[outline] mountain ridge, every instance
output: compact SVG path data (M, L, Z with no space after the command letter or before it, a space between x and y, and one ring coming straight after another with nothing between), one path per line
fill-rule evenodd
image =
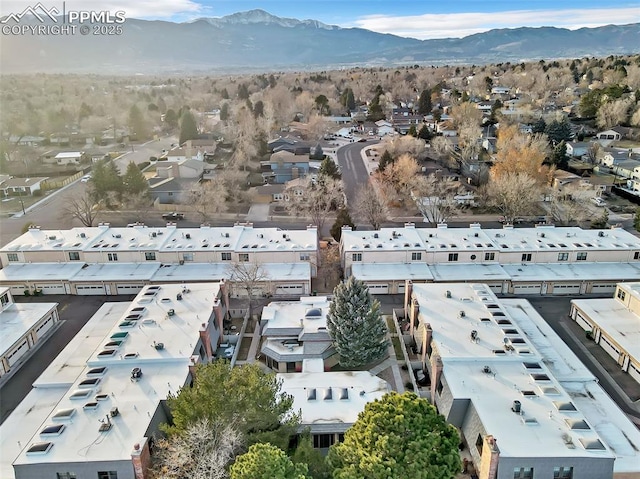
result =
M640 53L640 23L568 30L556 27L497 29L460 38L421 40L374 32L360 28L345 28L316 21L278 17L259 9L217 18L201 18L181 23L153 20L126 19L121 35L71 35L33 36L3 35L0 45L0 63L3 73L101 73L105 74L160 73L271 71L302 69L327 69L358 66L393 66L407 64L479 63L516 62L541 59L572 58ZM31 18L32 24L41 24Z

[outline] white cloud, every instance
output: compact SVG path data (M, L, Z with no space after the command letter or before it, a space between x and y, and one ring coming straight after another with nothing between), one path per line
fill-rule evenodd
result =
M487 13L488 12L444 14L428 14L412 16L395 16L373 15L360 17L351 25L382 33L388 33L401 36L421 39L440 38L457 38L497 28L504 28L553 26L571 29L600 26L608 24L624 24L637 22L640 17L640 8L631 7L628 8L590 9L536 10L522 10Z
M103 11L126 11L126 18L167 19L175 16L190 17L204 16L207 9L193 0L103 0L92 2L84 0L66 0L66 10ZM6 15L20 12L29 5L33 6L40 1L47 8L56 7L62 12L62 0L0 0L0 15Z

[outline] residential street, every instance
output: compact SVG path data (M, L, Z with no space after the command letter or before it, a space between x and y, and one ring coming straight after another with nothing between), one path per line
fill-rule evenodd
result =
M359 187L368 184L369 178L369 174L365 166L361 156L361 151L367 146L371 145L372 142L361 143L357 142L343 146L337 152L337 159L341 170L344 187L348 205L353 205L355 200L355 196Z

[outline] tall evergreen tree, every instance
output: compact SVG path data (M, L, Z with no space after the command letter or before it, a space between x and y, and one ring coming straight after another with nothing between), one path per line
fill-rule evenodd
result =
M393 164L394 160L392 156L389 152L388 150L385 150L381 158L379 163L378 170L382 172L385 170L388 165Z
M418 107L418 113L422 115L426 115L430 113L432 109L432 105L431 94L432 94L431 89L426 89L422 91L422 92L419 98Z
M335 240L339 242L341 238L341 232L343 226L350 226L353 228L355 225L347 209L342 207L338 212L336 219L330 230L330 234Z
M181 145L188 140L197 138L198 133L197 128L196 122L194 117L190 110L185 109L181 116L180 127L179 144Z
M128 165L122 180L123 184L123 192L127 194L139 194L146 193L148 189L148 184L143 174L135 163L132 160Z
M561 121L555 120L546 125L545 131L550 141L554 146L558 144L563 141L570 141L572 137L572 133L570 125L568 119L564 116Z
M334 290L334 297L327 315L327 326L335 348L340 356L340 363L343 367L352 368L368 364L385 356L388 348L387 329L381 314L380 303L372 297L366 285L360 280L351 277L345 282L338 284Z
M532 132L535 133L544 133L546 129L547 125L545 121L542 117L540 117L533 123L532 128Z
M149 135L149 130L146 121L139 108L134 104L131 108L129 112L129 126L133 135L136 139L141 140L146 139Z
M418 138L422 139L426 141L430 141L433 137L434 135L426 124L421 127L421 128L418 132Z
M356 105L353 91L350 87L347 92L346 101L346 108L350 111L356 110L355 109Z
M332 159L326 156L323 160L318 171L318 175L324 175L336 179L341 179L341 174L338 167ZM315 152L313 157L318 158L315 156Z

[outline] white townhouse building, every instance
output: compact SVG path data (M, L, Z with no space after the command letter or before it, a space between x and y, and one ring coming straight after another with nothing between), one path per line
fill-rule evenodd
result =
M163 227L149 227L142 225L124 228L112 228L107 224L63 230L42 230L35 227L0 249L0 285L8 286L13 294L39 291L45 294L111 295L137 293L145 284L172 283L200 281L207 282L233 279L232 266L238 264L259 265L262 275L254 293L265 296L298 296L311 293L311 278L316 276L317 260L317 232L315 227L309 227L305 230L282 230L278 228L253 228L251 223L226 227L177 228L174 223ZM231 282L231 296L246 296L246 290Z
M58 303L15 303L9 288L0 287L0 378L7 379L9 374L15 373L34 349L40 345L42 341L46 340L59 324Z
M347 277L352 275L366 283L373 294L400 294L405 292L405 280L416 282L481 282L487 284L494 292L508 294L581 294L614 292L617 282L640 280L640 239L623 229L586 230L576 227L558 227L544 225L533 228L516 228L506 225L501 229L482 229L478 223L466 228L447 228L446 223L434 228L417 228L410 223L401 228L383 228L377 231L353 231L348 227L343 229L340 246L342 266Z
M572 300L570 317L586 331L590 332L592 338L598 344L614 359L623 371L640 383L640 283L619 283L612 298Z
M191 283L184 285L158 285L145 287L131 303L106 302L36 381L32 390L0 427L0 476L5 479L75 478L122 479L145 479L148 475L151 441L159 432L159 425L168 420L165 402L168 395L192 383L196 364L211 361L221 340L226 306L221 286L216 283Z
M628 479L640 476L640 432L603 390L596 379L529 303L523 299L500 299L484 284L443 283L439 284L412 284L405 303L411 333L414 337L429 384L431 399L446 420L458 428L480 479L566 478L571 479Z

